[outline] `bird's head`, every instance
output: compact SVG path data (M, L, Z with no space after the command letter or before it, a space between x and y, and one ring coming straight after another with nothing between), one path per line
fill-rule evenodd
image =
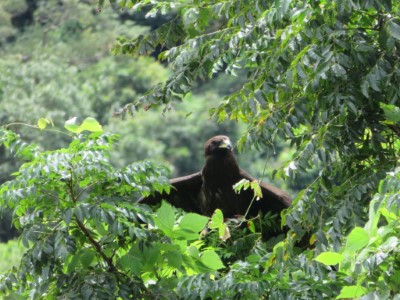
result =
M229 137L223 135L219 135L213 137L206 142L205 147L205 156L209 156L209 155L229 153L233 151L233 147Z

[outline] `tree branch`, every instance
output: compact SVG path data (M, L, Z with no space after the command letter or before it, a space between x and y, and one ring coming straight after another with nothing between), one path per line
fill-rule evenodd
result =
M115 272L117 269L113 263L112 260L112 258L108 257L103 251L101 246L93 237L90 233L88 229L85 227L83 223L76 218L76 221L78 226L86 237L87 237L90 243L94 246L96 250L104 260L107 263L109 271Z

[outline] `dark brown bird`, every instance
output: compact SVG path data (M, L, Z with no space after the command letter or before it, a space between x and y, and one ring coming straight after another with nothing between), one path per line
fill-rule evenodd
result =
M141 203L152 205L157 203L164 199L173 205L189 212L194 212L208 216L212 215L214 211L218 208L222 210L224 217L229 218L239 215L245 215L250 205L249 216L256 216L260 210L263 213L271 212L274 214L278 214L284 209L290 206L292 199L283 191L271 185L261 182L260 185L262 193L262 199L252 201L255 193L250 189L242 190L238 193L234 192L233 185L243 179L251 181L256 180L240 168L235 157L230 139L227 136L219 135L213 137L207 141L204 148L205 154L205 164L200 172L186 176L173 179L169 182L173 187L169 194L164 193L142 198L138 201Z

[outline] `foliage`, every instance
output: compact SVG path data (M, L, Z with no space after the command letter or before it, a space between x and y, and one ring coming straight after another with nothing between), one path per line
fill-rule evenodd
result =
M14 37L0 46L0 123L21 134L27 142L33 142L43 149L47 150L67 146L70 138L59 131L64 125L64 121L72 116L77 116L79 123L88 117L93 117L100 121L105 130L120 134L121 138L112 150L112 162L121 167L138 160L148 158L175 166L172 173L180 175L199 170L203 162L202 148L204 141L214 134L221 133L229 134L233 140L237 137L237 126L227 123L220 126L209 120L208 111L216 102L218 98L210 88L205 95L193 95L183 108L171 106L169 115L162 115L162 110L152 110L122 120L116 115L123 107L139 97L152 86L167 78L169 72L167 68L152 58L146 57L135 58L110 56L109 49L117 35L124 35L133 37L141 33L145 33L148 29L133 23L131 17L127 17L118 11L103 10L100 14L95 8L94 1L2 1L0 6L19 14L24 12L15 9L22 3L28 4L29 20L22 25L14 20L9 25L15 33ZM4 149L0 147L0 183L10 179L10 174L18 169L20 162ZM54 127L52 133L42 134L38 131L33 131L20 123L36 124L38 118L50 120ZM10 228L9 217L6 212L4 218L0 218L1 228ZM242 161L244 166L252 158ZM226 86L223 81L219 86Z
M27 249L19 267L2 276L0 290L4 296L13 297L21 296L33 299L45 296L51 298L63 297L85 299L95 299L154 297L171 295L178 282L177 278L188 275L212 273L224 267L218 255L212 247L205 247L200 234L209 218L195 214L186 214L178 219L173 208L165 202L153 216L149 209L135 204L132 199L138 194L147 195L152 192L167 190L165 170L145 161L135 163L116 170L109 162L108 153L116 139L114 135L98 132L99 125L93 119L78 125L85 130L75 137L69 147L51 151L39 151L35 146L23 143L14 132L1 130L1 142L26 161L14 175L14 179L3 184L0 188L0 205L13 208L15 225L22 230L21 241ZM65 127L76 131L72 120Z
M339 264L338 272L338 276L343 285L340 293L337 298L355 298L363 296L370 298L389 299L394 295L400 296L400 271L399 267L400 261L399 253L400 247L399 235L400 229L399 221L400 209L400 173L398 169L380 182L379 190L370 203L368 220L364 227L356 227L346 236L346 242L339 252L324 252L319 255L315 259L325 265L330 266Z
M5 297L12 298L63 297L84 299L137 298L143 297L176 299L182 296L188 298L224 295L249 298L256 293L260 295L273 288L267 283L272 277L270 270L278 259L282 259L282 242L278 243L273 253L267 253L282 237L274 241L262 241L260 232L256 232L254 228L244 229L234 219L232 223L225 223L221 211L217 211L211 219L192 213L177 212L166 202L153 214L151 210L133 203L138 194L146 194L167 189L164 169L157 168L148 162L137 162L119 169L114 168L109 161L109 152L116 140L116 136L99 132L99 124L91 118L78 125L73 119L66 122L66 128L76 132L84 128L73 140L69 147L50 151L42 151L36 146L25 143L14 132L2 130L0 141L25 162L11 180L0 186L0 204L13 210L14 223L22 232L20 239L27 249L19 266L1 276L0 292ZM210 233L201 233L209 221ZM42 131L46 135L46 122L42 120Z
M171 105L168 118L161 117L161 111L152 110L137 116L135 120L122 121L117 117L112 117L125 106L141 96L154 85L167 78L169 70L152 58L146 57L135 58L118 56L110 56L109 49L116 36L123 35L134 37L149 30L137 25L117 11L104 10L100 14L95 8L94 1L52 1L35 1L36 6L32 11L32 23L25 27L14 27L19 33L14 40L7 43L0 49L1 56L0 63L0 124L15 124L9 127L23 135L26 140L32 141L45 149L52 149L68 145L68 139L65 135L56 133L50 138L29 130L24 126L18 126L14 123L27 123L34 124L38 118L46 118L52 120L55 130L62 128L65 120L76 115L80 121L88 117L94 117L109 131L121 134L120 147L113 152L114 162L121 166L136 160L152 157L164 161L168 161L176 166L176 173L183 174L200 168L202 161L202 143L212 135L221 132L229 134L235 139L237 128L229 124L219 126L209 120L207 112L216 102L218 96L208 89L207 95L194 95L181 112ZM0 148L1 183L7 179L8 175L17 169L18 164Z
M211 219L196 214L179 212L164 202L154 214L148 208L135 204L131 197L138 193L147 194L153 191L167 189L165 171L147 162L138 162L117 170L110 164L108 154L116 140L115 136L99 131L99 124L91 118L80 124L75 124L73 120L66 122L66 128L78 133L68 148L50 151L40 151L36 146L25 143L13 132L1 130L1 142L21 158L26 160L13 179L0 187L0 202L14 210L14 221L22 231L21 241L27 249L19 266L2 276L0 289L4 297L42 297L55 298L60 296L83 299L99 299L139 297L192 298L217 298L221 297L251 299L255 297L278 298L346 298L370 295L386 299L398 293L399 203L400 172L396 171L380 183L379 192L370 203L369 219L363 228L357 227L348 234L347 241L339 253L324 252L317 256L310 250L303 251L293 246L295 241L291 236L263 242L260 232L250 228L244 230L234 223L225 223L221 212L217 210ZM209 222L210 232L203 237L200 233ZM340 262L338 271L330 267ZM289 258L296 255L295 261Z
M0 5L0 45L6 42L10 39L14 38L17 33L17 29L13 27L12 23L15 18L22 15L26 12L28 8L26 2L23 0L4 0Z
M24 248L20 242L16 240L11 240L6 243L0 243L0 257L2 257L2 260L0 262L0 274L4 273L13 267L18 265L19 264L24 253Z
M49 0L43 1L5 0L0 3L0 95L0 124L7 125L24 136L26 141L36 143L44 149L53 149L65 146L69 143L69 138L64 134L59 133L59 129L63 127L64 121L72 116L77 116L81 121L87 117L94 117L106 126L110 121L113 111L119 109L162 79L166 78L167 70L153 59L149 58L134 59L109 56L109 46L117 35L124 34L131 36L145 31L147 28L135 25L129 20L125 20L123 26L117 12L107 11L100 14L94 9L94 1L63 1ZM10 174L18 169L20 162L0 147L0 183L10 179ZM20 123L35 124L38 118L50 119L55 128L51 136L30 130ZM8 210L0 210L0 227L10 229ZM1 232L2 238L13 238L13 231ZM120 157L121 165L128 160L129 156ZM11 32L10 37L3 32L4 27ZM7 24L3 26L2 16L7 17Z
M2 186L0 199L13 209L16 224L23 229L22 240L28 249L20 267L1 277L2 291L10 297L56 297L62 293L67 297L204 298L330 299L355 297L388 299L398 297L398 160L400 128L399 78L400 16L398 1L382 0L360 1L356 0L212 1L110 1L119 7L124 17L119 20L113 10L105 9L98 15L91 1L38 1L33 13L32 25L22 30L13 25L11 11L0 5L0 25L11 30L1 42L0 105L0 123L41 120L37 127L45 129L36 135L24 134L29 140L37 140L46 151L24 143L10 131L2 131L2 142L26 161L14 179ZM205 123L210 108L211 114L230 135L237 132L231 121L245 122L247 127L237 146L240 151L252 146L260 150L260 156L247 163L262 175L272 167L258 162L276 153L276 141L286 141L277 148L293 146L296 150L280 155L287 162L275 171L276 179L287 179L290 185L303 188L284 217L290 230L287 236L267 241L262 239L262 229L274 223L274 216L254 219L245 226L239 219L223 223L223 216L216 212L209 225L212 232L201 237L197 231L207 221L201 216L182 213L163 203L155 213L132 202L139 194L166 187L164 172L148 162L125 163L139 158L169 155L178 172L189 172L188 162L199 165L200 158L193 159L192 153L198 153L205 136L221 129L211 122ZM82 132L67 148L58 149L69 142L69 135L49 133L47 120L51 118L58 131L66 118L79 115L75 129L93 129L91 123L80 127L87 116L101 120L102 126L123 134L116 152L114 135ZM145 13L152 30L132 25L128 16ZM203 91L211 86L226 96L220 102L212 91L205 96L188 96L191 91ZM135 56L107 58L106 46L119 34L113 54L128 54ZM110 121L110 111L135 114L133 119ZM159 59L168 62L170 72L153 60L143 56L161 52ZM313 249L300 249L296 243L305 233ZM171 116L179 103L185 110ZM1 157L12 158L3 148ZM158 105L167 114L161 119ZM111 159L122 167L117 169L110 163ZM110 153L120 155L115 159L107 158ZM226 76L239 77L227 83ZM149 119L138 113L143 108Z
M331 241L339 248L341 235L352 227L365 221L365 208L385 173L396 167L399 127L388 123L382 105L399 106L399 58L397 54L400 44L399 2L394 1L257 1L249 3L242 1L193 1L181 2L157 1L111 1L135 11L151 6L148 18L174 10L178 16L152 32L132 39L120 38L114 47L114 53L145 55L161 45L166 48L159 58L168 60L173 72L166 82L156 86L136 104L157 105L182 100L198 79L210 77L221 71L235 76L240 71L245 71L248 79L240 89L227 96L212 112L219 121L227 119L245 121L248 125L248 132L239 141L239 149L252 145L272 150L276 139L289 140L296 150L291 160L276 172L277 176L294 180L318 165L319 176L299 194L286 221L301 236L304 231L300 228L315 231L326 229L324 238L317 239L324 244Z
M0 120L2 124L20 122L34 123L39 117L51 118L56 127L62 127L65 120L73 116L87 117L92 116L107 122L112 110L109 99L118 98L121 106L132 99L136 94L132 88L135 77L130 76L134 72L140 74L138 70L147 67L149 71L148 75L140 75L136 84L139 90L147 89L166 73L161 67L150 59L143 58L127 66L128 59L121 58L115 59L109 57L108 46L116 35L125 32L115 13L96 14L91 4L78 1L38 1L36 9L33 14L33 22L14 42L6 44L1 50L2 56L0 63L2 71L0 78L0 103L1 109ZM145 31L142 27L134 26L136 32ZM57 136L57 143L67 143ZM45 141L39 141L45 148L49 148ZM118 108L118 103L114 103L114 109ZM126 92L128 85L131 92ZM109 68L106 73L105 66ZM145 84L146 79L150 85Z
M399 147L400 77L399 69L400 27L400 5L398 1L383 0L363 1L354 0L334 1L293 0L279 1L126 1L110 0L112 4L137 12L148 10L147 17L152 18L174 12L175 17L152 31L134 38L119 37L113 49L113 53L145 56L162 47L159 59L168 61L172 71L168 80L155 86L133 105L137 108L162 106L167 107L183 100L196 86L199 81L214 77L221 72L235 76L246 73L246 80L238 89L232 91L210 112L217 121L244 121L248 129L238 142L240 151L252 146L272 154L276 140L288 141L296 150L283 166L275 171L276 178L285 178L293 182L316 171L316 177L300 191L285 217L286 223L291 229L286 241L276 246L272 252L261 246L265 254L253 257L257 264L267 268L254 275L254 264L239 262L233 264L228 272L212 282L202 276L183 282L181 292L188 297L193 297L207 285L210 298L219 297L219 290L233 297L240 290L257 286L264 291L269 290L267 298L311 298L356 297L378 291L361 276L359 282L345 283L348 278L333 269L328 270L311 258L330 249L332 253L340 250L345 236L349 235L348 241L363 228L361 240L374 236L373 228L364 228L375 211L369 204L378 191L379 182L397 167ZM316 250L299 253L293 249L291 238L300 239L307 231ZM374 269L378 277L395 267L397 257L390 262ZM398 291L388 281L388 286L382 297L393 297ZM340 270L349 275L356 274L362 266L356 263L355 271L342 265ZM264 264L266 257L274 257L274 253L279 257L270 265ZM362 287L356 294L352 289L353 285ZM244 285L240 289L240 279L234 275L239 273ZM372 275L366 266L363 274Z

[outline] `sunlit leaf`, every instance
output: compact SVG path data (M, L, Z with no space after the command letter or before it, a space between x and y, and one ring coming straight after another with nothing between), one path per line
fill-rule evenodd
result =
M65 128L70 131L78 134L86 130L92 132L97 132L99 133L104 132L103 131L102 127L97 120L91 117L86 118L79 126L77 123L77 119L78 118L74 117L65 122Z
M336 298L337 299L353 299L358 298L366 294L367 293L367 289L361 286L346 286L344 287L343 287L340 293Z
M209 219L209 218L200 215L198 214L190 213L185 215L179 223L179 228L193 231L194 232L199 232L204 229Z
M390 104L388 104L380 103L380 106L383 110L385 115L388 120L395 123L400 122L400 108L394 105Z
M221 227L224 223L223 213L222 212L220 209L216 209L211 218L211 222L209 223L209 227L212 229L217 229Z
M369 236L367 232L362 228L360 227L355 227L348 236L346 242L345 251L347 251L351 253L353 253L361 249L366 246L369 242Z
M210 250L208 251L203 252L200 259L202 263L212 270L218 270L225 267L217 253L214 251Z
M263 197L260 185L258 181L257 180L253 180L250 184L250 186L254 193L254 196L256 200L260 200Z
M103 129L99 122L95 119L91 117L89 117L85 119L79 127L79 131L78 133L86 130L92 132L103 132Z
M175 220L175 216L174 211L171 205L164 201L163 201L161 206L157 211L157 217L155 221L158 227L162 230L166 232L169 232L173 230L173 228Z
M323 252L315 258L315 260L328 266L333 265L335 265L339 263L343 260L343 255L339 253L333 252Z
M52 121L49 119L44 118L40 118L38 121L38 125L39 129L43 130L44 129L50 124L53 125Z

